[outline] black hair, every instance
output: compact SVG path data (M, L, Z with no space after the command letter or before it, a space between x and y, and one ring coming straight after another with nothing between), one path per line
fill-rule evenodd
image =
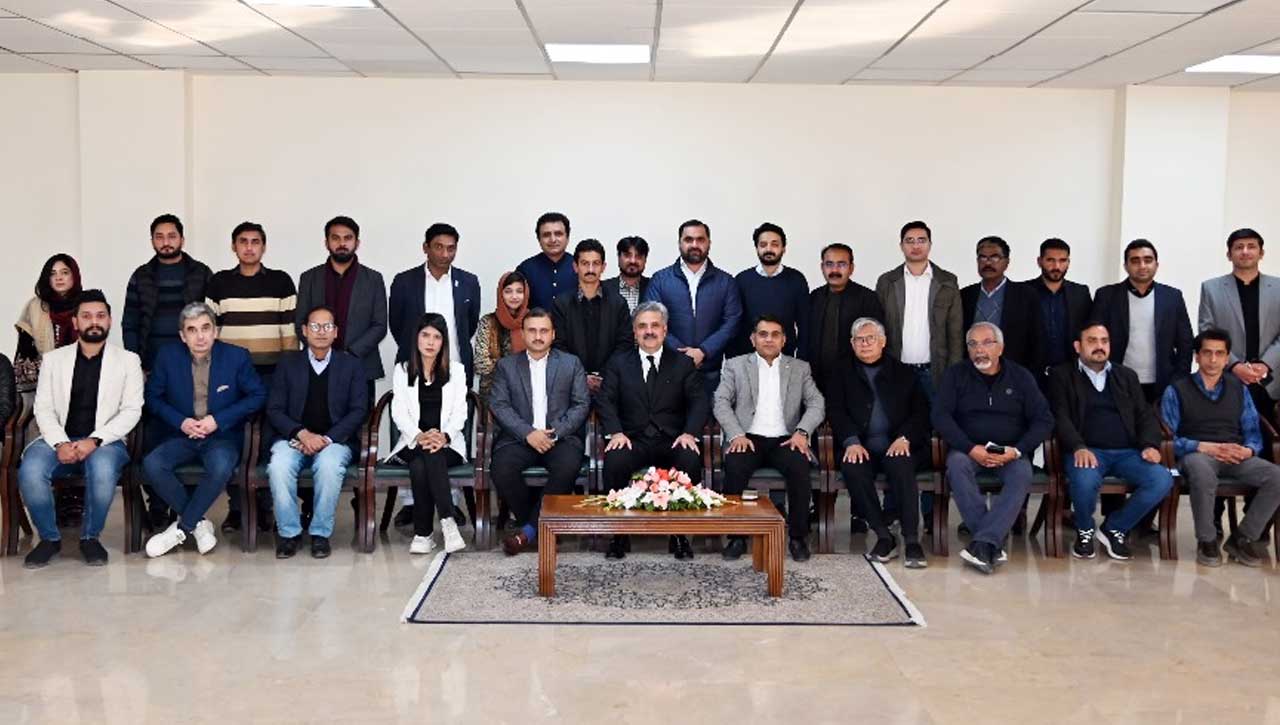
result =
M1100 326L1107 330L1109 335L1109 325L1104 321L1097 318L1085 320L1076 331L1076 336L1078 340L1083 340L1083 334L1087 329Z
M53 255L45 262L35 285L35 295L47 304L59 299L60 295L53 290L49 279L56 263L61 262L68 266L73 275L73 285L62 300L72 300L82 293L81 276L78 265L74 258L64 252Z
M781 239L782 244L785 249L787 240L785 231L779 226L770 222L764 222L753 231L753 244L758 244L761 233L770 232L777 234Z
M1049 238L1042 242L1039 248L1039 254L1042 258L1048 250L1057 250L1064 251L1069 255L1071 252L1070 244L1059 238Z
M693 226L701 226L704 230L708 238L712 237L709 225L697 219L689 219L681 224L678 229L678 239L682 238L684 229Z
M256 222L244 221L239 224L234 228L230 239L234 242L240 234L248 232L257 232L261 237L265 245L267 239L265 231L262 225Z
M546 318L551 321L554 330L554 319L550 312L544 308L538 307L533 307L528 309L521 321L521 327L523 328L524 322L532 318Z
M628 251L633 250L646 257L649 255L649 246L647 242L643 237L637 236L627 236L621 238L618 242L616 248L619 258Z
M418 338L422 331L429 327L437 331L442 337L440 350L435 359L432 371L431 379L442 385L448 383L450 366L449 351L449 332L448 325L443 315L433 312L427 312L422 315L418 322L413 336L412 349L407 365L409 383L414 384L424 379L424 372L422 368L422 356L418 348Z
M180 237L185 237L184 228L183 224L177 215L166 213L157 217L151 222L150 229L150 235L154 236L156 228L162 224L173 224L176 228Z
M1158 261L1158 252L1152 242L1144 238L1139 238L1128 243L1124 249L1122 257L1122 261L1127 263L1129 254L1134 250L1143 248L1147 248L1151 250L1155 259Z
M89 289L83 291L80 295L76 303L76 314L78 314L80 307L87 303L101 303L105 305L109 314L111 314L111 306L101 289Z
M581 253L592 252L599 254L602 260L606 260L606 251L602 244L596 239L589 238L579 241L575 247L573 254L574 261L577 262Z
M761 322L776 324L782 327L784 335L786 334L786 325L774 315L765 313L758 316L755 319L752 326L752 332L755 332Z
M336 327L337 321L336 314L332 308L323 304L312 306L308 311L305 319L309 322L311 315L320 311L328 312L333 320Z
M923 230L931 241L931 231L927 224L923 221L917 220L906 223L900 230L900 241L904 239L907 233L912 230Z
M998 236L986 236L979 240L975 247L975 251L985 245L995 245L999 247L1003 256L1007 258L1010 256L1010 248L1007 242Z
M1192 345L1195 352L1201 352L1204 341L1221 341L1225 343L1227 353L1231 352L1231 340L1227 332L1219 328L1210 327L1203 330L1193 338Z
M820 259L825 257L830 250L844 251L848 255L851 261L854 257L853 249L848 245L843 243L831 243L822 248L820 255Z
M535 224L535 238L539 236L541 225L548 223L561 223L564 227L567 236L570 232L571 228L569 219L565 214L558 212L546 212L539 217Z
M525 286L526 294L529 286L526 276L522 273L518 271L513 271L507 273L500 281L502 289L512 284L519 283Z
M360 229L358 224L351 217L340 215L331 219L325 224L324 233L325 238L327 239L333 226L344 226L350 229L358 240L360 236Z
M1234 231L1229 235L1226 242L1228 251L1232 249L1234 242L1243 239L1257 239L1260 250L1264 245L1264 240L1261 234L1250 228L1242 228Z
M437 236L444 235L451 236L457 244L460 240L460 235L456 228L449 224L441 222L437 222L430 225L426 230L424 234L424 243L428 243Z

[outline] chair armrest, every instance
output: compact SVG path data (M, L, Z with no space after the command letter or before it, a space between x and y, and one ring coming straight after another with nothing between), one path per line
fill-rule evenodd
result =
M1259 419L1260 425L1264 433L1264 438L1269 437L1271 442L1271 461L1280 461L1280 440L1277 439L1278 434L1274 425L1265 416L1259 415Z
M948 447L944 440L934 432L931 436L931 450L934 470L941 472L945 470L945 462L948 451Z
M1162 435L1162 439L1160 447L1162 462L1166 467L1172 469L1176 467L1176 459L1173 444L1173 435L1171 430L1166 423L1161 414L1159 404L1153 404L1157 421L1160 426Z

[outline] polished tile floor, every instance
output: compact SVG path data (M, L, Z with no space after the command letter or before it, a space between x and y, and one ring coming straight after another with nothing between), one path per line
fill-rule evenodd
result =
M1131 563L1044 559L1038 543L1015 542L1008 566L989 578L965 568L955 554L919 573L891 563L890 570L927 618L928 628L681 627L673 629L602 627L400 625L397 618L428 562L411 556L399 535L368 556L349 547L350 519L342 515L333 558L317 563L304 552L294 561L276 563L269 539L254 555L225 540L206 558L188 550L154 561L122 555L118 502L106 534L112 562L103 570L83 567L71 542L65 557L44 571L24 571L20 556L0 560L0 723L288 722L667 723L1280 723L1280 577L1272 564L1258 571L1232 565L1210 571L1194 564L1188 510L1184 502L1180 563L1158 561L1154 541Z

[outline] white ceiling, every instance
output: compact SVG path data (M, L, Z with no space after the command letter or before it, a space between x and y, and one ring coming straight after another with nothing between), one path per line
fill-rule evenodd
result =
M1253 90L1280 90L1280 76L1183 73L1184 68L1228 53L1280 54L1280 0L375 0L375 8L354 9L250 5L240 0L0 0L0 72L64 72L91 69L188 69L195 72L280 75L419 76L430 77L848 84L904 83L1098 88L1134 84L1230 86ZM648 66L550 63L545 43L648 43L655 51Z

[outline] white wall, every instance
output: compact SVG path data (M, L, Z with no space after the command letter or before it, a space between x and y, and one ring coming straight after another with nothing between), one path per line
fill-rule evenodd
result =
M1255 228L1274 245L1269 265L1271 270L1280 270L1280 236L1280 124L1280 93L1236 93L1231 96L1228 138L1229 154L1227 173L1227 193L1223 241L1231 230L1243 227Z

